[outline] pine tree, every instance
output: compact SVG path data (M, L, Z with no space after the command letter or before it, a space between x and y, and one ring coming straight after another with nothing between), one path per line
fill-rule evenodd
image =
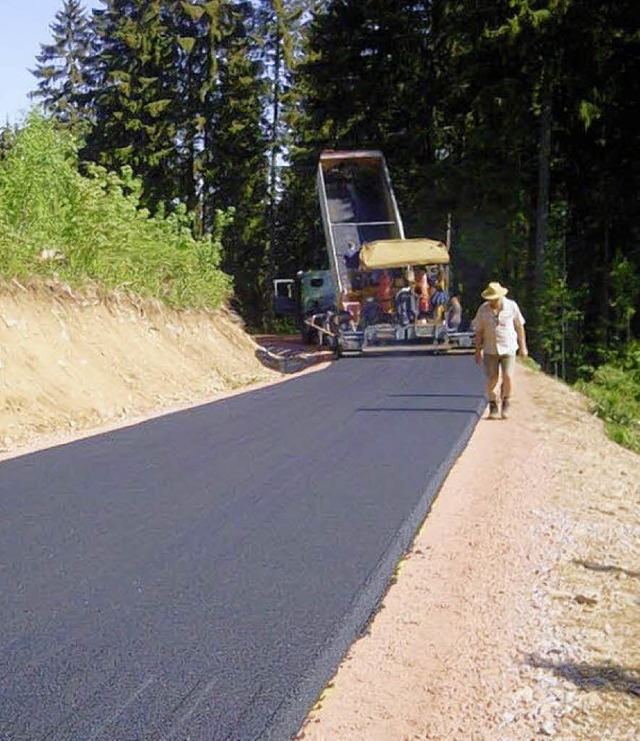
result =
M79 0L64 0L62 9L58 12L52 25L53 43L41 45L41 52L36 57L38 64L32 73L39 81L36 89L31 95L32 99L40 100L45 110L58 120L75 130L86 129L91 117L91 102L90 98L91 86L89 60L91 51L92 35L89 23Z
M582 346L589 349L585 362L597 360L605 348L620 349L619 306L637 299L633 287L640 276L640 221L638 217L637 194L640 187L640 171L637 154L640 136L636 122L640 105L640 6L627 0L588 2L575 0L567 9L563 41L562 74L559 78L554 135L562 151L555 172L566 199L567 259L570 285L584 296L585 331ZM629 326L628 335L640 333L640 319L636 313Z
M218 84L215 89L212 115L206 124L206 146L203 156L202 173L207 223L215 209L233 208L235 212L234 222L226 231L222 268L234 277L236 299L242 315L254 326L260 324L269 304L268 234L265 213L267 193L267 147L263 127L263 102L264 90L258 61L247 30L251 20L252 9L250 3L222 3L219 20L226 33L219 38L217 64Z
M276 231L277 205L281 194L280 167L286 158L290 137L288 113L296 105L297 97L293 82L293 69L301 53L305 18L317 3L306 0L260 0L256 17L256 35L260 40L259 50L265 82L265 108L267 124L267 138L269 150L269 227L272 249Z
M94 12L94 23L98 41L98 51L95 62L98 91L95 100L96 120L83 155L115 170L129 164L144 183L143 202L153 209L180 196L173 170L176 162L176 139L177 127L174 107L178 98L176 78L178 50L175 35L172 31L172 19L163 0L104 0L106 8Z
M181 196L191 212L196 215L195 227L199 231L210 230L215 222L213 212L205 217L204 195L202 187L202 172L206 155L206 137L207 123L213 115L214 93L217 83L218 62L217 58L218 6L213 4L208 4L209 14L205 4L195 1L172 4L172 14L177 44L177 61L176 78L177 98L172 106L177 122L176 141L178 161L175 173L178 180Z
M195 216L194 227L198 232L213 230L218 222L217 212L233 207L236 216L225 237L224 266L236 279L236 295L245 316L257 322L267 304L265 206L267 181L263 111L264 91L256 48L248 32L254 12L250 2L154 0L104 0L106 7L94 15L99 44L95 62L101 90L96 99L97 124L84 155L114 169L128 163L143 182L143 200L151 209L179 198Z
M434 102L435 79L431 70L433 9L431 3L394 0L384 3L373 0L330 0L313 14L307 29L308 39L304 49L304 57L295 68L295 85L301 98L288 113L294 139L289 148L292 165L285 174L286 196L281 208L282 229L295 236L287 242L300 251L299 262L304 267L321 266L325 259L319 223L319 212L315 190L315 175L318 157L322 149L380 149L385 153L410 234L433 233L432 222L444 237L446 213L439 219L430 218L425 201L425 191L421 200L416 198L417 184L429 181L426 170L433 162L436 150L434 134L435 107ZM292 264L283 250L278 255L279 264Z
M382 4L373 0L335 0L329 3L326 11L317 15L311 25L307 60L300 70L308 88L305 106L315 130L328 145L352 148L388 144L395 149L405 148L413 150L417 142L423 151L430 143L422 138L410 143L414 130L423 133L432 113L422 106L429 81L425 75L428 33L431 20L430 3L395 0ZM418 99L415 94L419 88L422 94Z

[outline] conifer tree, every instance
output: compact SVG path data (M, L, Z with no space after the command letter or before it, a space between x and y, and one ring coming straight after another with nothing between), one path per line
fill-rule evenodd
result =
M638 237L637 209L630 205L638 178L636 151L638 94L638 39L640 7L625 0L615 2L498 0L468 4L447 3L447 82L440 100L447 126L449 169L461 205L500 226L501 261L486 257L527 300L534 351L542 347L559 315L547 310L558 286L573 298L568 313L583 320L570 339L569 369L591 362L619 333L619 307L627 305L640 261L633 247ZM618 280L623 264L625 281Z
M324 259L315 186L315 173L319 154L324 148L345 149L382 149L391 167L395 190L401 201L409 233L430 233L428 207L416 198L417 183L427 181L426 168L432 164L436 147L434 132L435 105L434 100L435 81L431 66L431 30L433 19L432 3L397 0L381 3L374 0L329 0L313 14L307 29L308 36L303 58L295 69L295 85L302 99L290 112L293 142L290 147L292 166L286 174L286 196L281 211L288 232L296 235L292 242L307 248L305 267L321 266ZM436 223L444 237L445 217Z
M114 169L128 163L143 182L143 201L152 208L176 199L184 201L195 216L195 230L208 232L215 227L218 211L234 207L236 216L225 237L224 266L236 278L236 294L245 316L258 320L268 298L265 286L267 236L265 232L266 166L266 144L263 128L264 90L256 48L248 32L254 13L250 2L154 0L103 0L106 8L95 12L96 31L100 43L96 63L101 90L96 99L97 125L84 154Z
M143 203L153 208L180 196L173 170L176 162L176 125L174 108L178 99L176 78L177 64L177 44L172 29L172 19L163 0L104 0L106 8L94 11L94 23L98 41L98 53L95 59L98 92L95 99L96 121L83 155L113 169L129 164L144 183Z
M79 0L64 0L62 8L55 16L55 20L51 27L53 42L49 44L41 44L41 50L36 58L38 63L32 73L38 80L37 89L30 94L33 99L41 101L44 109L58 120L74 130L86 129L91 117L91 80L89 63L91 51L92 35L89 23Z
M179 190L190 211L196 215L195 227L199 231L211 229L215 221L213 211L205 216L204 192L202 186L202 174L206 152L207 123L213 115L214 93L217 83L217 41L219 30L217 5L209 4L207 13L207 5L196 0L189 2L174 3L171 10L177 45L177 58L176 81L177 97L172 107L177 122L176 141L178 162L175 173L179 183Z
M554 173L566 200L566 237L569 285L582 294L585 320L581 346L589 351L585 361L592 362L600 357L604 349L620 349L619 309L629 301L638 303L634 287L640 275L640 222L637 197L640 187L640 171L637 154L640 136L636 121L640 114L640 5L629 0L588 2L573 0L566 12L561 73L558 77L555 104L554 137L560 150ZM640 318L636 311L627 335L640 333Z
M256 16L256 35L260 40L259 50L265 83L265 108L269 154L269 227L272 250L276 232L277 206L282 187L279 172L287 153L290 142L290 112L295 106L298 98L293 83L293 69L302 52L304 23L310 12L319 3L308 0L260 0Z
M222 268L234 277L236 298L242 315L253 325L260 324L269 303L268 233L265 208L267 193L267 148L263 125L264 86L261 80L260 66L247 31L252 17L251 3L246 2L222 3L219 9L220 27L226 31L218 40L217 70L218 83L215 89L211 116L206 123L206 146L203 155L202 176L207 222L215 209L235 208L234 222L226 231Z

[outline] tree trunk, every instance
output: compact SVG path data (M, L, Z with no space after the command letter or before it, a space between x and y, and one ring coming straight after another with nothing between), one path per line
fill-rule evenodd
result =
M541 102L540 135L538 157L538 180L536 214L534 286L536 292L539 296L544 288L545 280L545 251L548 238L549 200L552 113L551 94L548 71L543 68L541 80Z

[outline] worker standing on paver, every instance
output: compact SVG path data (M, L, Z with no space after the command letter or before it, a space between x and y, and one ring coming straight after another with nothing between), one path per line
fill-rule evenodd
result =
M392 280L388 270L383 270L379 280L378 288L376 293L379 306L383 312L388 313L392 310Z
M508 418L509 414L515 364L515 357L518 351L523 357L528 355L524 326L525 320L516 302L505 297L509 291L498 282L490 282L481 295L486 301L479 307L473 323L475 331L475 357L478 364L482 362L487 380L486 393L489 400L489 419ZM501 401L501 411L498 406L499 397ZM497 392L501 380L500 394Z

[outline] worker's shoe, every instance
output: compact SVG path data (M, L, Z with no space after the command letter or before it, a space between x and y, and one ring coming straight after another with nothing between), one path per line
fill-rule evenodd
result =
M501 411L501 415L502 419L508 419L510 411L510 399L506 398L502 400Z
M500 418L497 401L489 401L489 412L488 419L496 420Z

